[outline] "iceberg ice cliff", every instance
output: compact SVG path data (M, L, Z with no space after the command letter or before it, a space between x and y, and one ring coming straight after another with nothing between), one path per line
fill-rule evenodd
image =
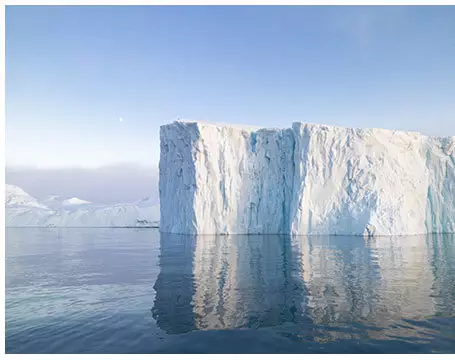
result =
M160 203L161 211L160 232L195 234L257 234L404 235L440 232L455 232L455 137L430 137L418 133L375 129L354 129L294 122L291 129L267 129L178 121L161 127L160 185Z

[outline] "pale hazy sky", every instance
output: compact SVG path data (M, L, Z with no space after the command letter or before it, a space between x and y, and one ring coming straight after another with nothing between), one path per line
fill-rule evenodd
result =
M209 121L269 126L288 126L294 121L298 121L360 127L381 127L419 131L432 135L455 135L455 7L152 7L8 6L6 10L6 162L8 166L69 167L92 167L125 162L151 166L159 162L159 126L179 117Z
M149 201L153 204L159 202L158 177L158 170L152 167L148 168L125 164L121 164L114 166L108 166L95 169L67 168L43 169L25 168L21 169L7 168L5 172L6 183L18 186L40 201L51 195L57 195L68 198L73 196L99 204L129 203L150 197Z

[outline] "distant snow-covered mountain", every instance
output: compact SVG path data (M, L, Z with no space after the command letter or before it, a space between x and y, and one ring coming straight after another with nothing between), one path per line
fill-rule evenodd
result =
M6 227L53 227L159 227L160 210L159 205L153 204L146 199L131 204L97 205L93 204L88 201L76 198L64 198L57 196L51 196L42 201L39 201L28 194L20 188L15 185L5 185L6 199L5 203L6 209Z
M78 197L71 197L73 198L65 199L63 202L63 206L70 206L79 205L90 204L91 202L77 198Z
M46 205L38 202L38 201L23 190L17 186L6 184L5 187L5 203L6 207L21 207L21 206L25 207L36 208L47 209Z
M76 206L91 204L91 202L77 198L78 197L66 198L57 195L53 195L46 198L42 201L43 204L52 209L61 210L59 209L66 208L70 208Z

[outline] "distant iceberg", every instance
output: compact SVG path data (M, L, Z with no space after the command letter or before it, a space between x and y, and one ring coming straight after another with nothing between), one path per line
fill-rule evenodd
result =
M295 122L289 129L268 129L178 121L161 127L160 186L161 220L159 230L163 232L189 234L230 234L373 235L404 235L430 233L454 233L455 227L455 137L429 137L418 133L375 129L354 129Z
M6 184L5 189L6 226L9 227L159 227L159 204L151 205L149 201L140 201L136 203L108 205L94 205L88 201L76 198L64 198L57 196L51 196L41 202L31 196L17 186Z

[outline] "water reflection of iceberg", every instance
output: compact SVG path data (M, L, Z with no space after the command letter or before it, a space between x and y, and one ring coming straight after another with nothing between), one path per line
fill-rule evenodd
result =
M194 329L214 329L251 328L273 326L286 322L302 322L304 291L302 279L294 274L290 238L285 236L179 236L168 234L161 234L161 249L160 272L155 287L157 294L153 312L159 326L170 333L185 332Z
M427 236L400 237L384 237L375 239L370 245L376 256L376 260L381 273L380 292L381 296L380 303L380 315L377 320L382 324L403 318L420 320L431 314L435 314L435 306L432 295L432 289L435 281L431 263L431 250L429 246Z
M380 278L379 269L375 264L371 250L364 245L364 240L359 237L323 236L303 237L293 238L293 243L296 248L296 253L300 255L298 259L301 275L304 280L307 291L307 314L315 324L333 324L350 322L374 318L378 299L377 288Z
M378 328L367 331L369 337L382 338L387 333L380 330L394 325L404 319L418 320L437 314L454 314L455 292L453 279L455 274L455 247L453 235L429 235L420 237L363 239L358 237L325 236L313 237L292 237L278 235L232 236L189 236L161 234L160 273L155 285L156 293L153 314L159 326L168 333L182 333L194 330L271 327L276 327L285 324L294 324L300 329L314 327L351 327L357 324ZM329 335L339 339L353 334L347 331Z
M289 237L276 235L265 236L222 236L204 237L197 242L195 259L194 276L198 280L195 287L194 298L194 310L196 318L196 327L200 329L227 329L232 328L273 326L286 322L297 322L302 316L302 305L304 294L303 282L292 274L292 257Z
M454 263L455 259L454 236L446 234L405 237L382 237L366 240L360 238L331 236L323 237L295 237L293 243L300 255L301 272L307 291L307 312L314 324L333 325L358 323L379 328L393 326L403 320L422 320L438 314L454 314L455 283L447 279L454 279L455 271ZM370 337L382 338L386 332L373 334L369 332ZM409 331L400 329L400 335L417 335ZM452 271L453 275L448 275L447 271Z
M160 272L154 286L156 294L153 310L152 308L153 315L159 327L168 333L181 333L189 331L194 328L194 318L192 306L192 297L194 284L193 277L193 262L195 243L195 237L190 235L164 234L160 233L160 260L159 260Z
M449 316L453 317L455 313L455 234L431 234L427 236L427 245L431 250L431 260L430 262L434 277L434 283L432 291L432 295L435 304L436 314L440 316Z
M454 234L429 234L420 236L404 237L379 238L370 246L375 250L383 279L381 293L388 294L383 299L383 306L388 309L388 314L394 318L399 317L403 318L422 319L431 314L455 314L455 282L449 279L455 279L455 247Z

